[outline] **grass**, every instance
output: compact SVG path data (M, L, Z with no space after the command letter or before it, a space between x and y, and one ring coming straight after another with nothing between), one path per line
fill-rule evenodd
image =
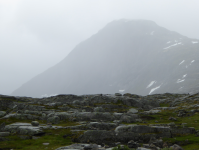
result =
M9 136L10 141L6 141L0 142L0 148L3 149L13 149L18 150L16 149L25 150L53 150L60 147L69 145L73 144L70 138L71 137L63 138L64 135L70 135L71 133L69 129L54 129L52 130L43 130L47 133L45 134L47 135L41 136L41 138L35 140L33 139L23 140L19 138L19 137L15 135L13 136ZM43 145L43 143L51 143L47 146Z

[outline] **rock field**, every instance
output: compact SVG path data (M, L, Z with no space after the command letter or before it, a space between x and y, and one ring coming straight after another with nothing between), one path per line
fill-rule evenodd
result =
M123 95L117 93L114 95L105 94L87 95L59 95L51 97L42 98L18 97L0 95L0 150L7 150L24 149L32 150L36 149L41 150L45 149L64 150L74 149L78 150L82 149L87 150L107 149L122 150L130 149L143 150L158 150L163 149L184 150L193 150L199 149L199 94L190 95L188 94L168 94L170 93L143 96L135 95L127 93Z

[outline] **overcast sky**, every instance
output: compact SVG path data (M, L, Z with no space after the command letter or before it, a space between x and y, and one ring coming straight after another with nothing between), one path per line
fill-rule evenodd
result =
M199 39L199 1L197 0L0 0L0 94L9 94L33 77L59 62L68 55L73 48L79 43L96 33L108 23L114 20L125 18L126 19L142 19L153 20L159 25L171 30L176 31L186 36Z

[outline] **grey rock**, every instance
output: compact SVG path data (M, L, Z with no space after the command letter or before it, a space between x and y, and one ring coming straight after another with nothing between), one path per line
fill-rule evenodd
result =
M117 126L117 124L113 123L109 123L99 122L101 123L97 122L90 122L88 125L88 127L93 128L95 128L99 130L111 130L116 128Z
M91 144L84 146L84 149L82 150L98 150L98 148L99 148L97 144Z
M39 126L39 122L37 121L32 121L31 124L33 126Z
M27 123L15 123L13 124L12 124L5 126L4 130L7 131L11 132L12 133L16 133L20 135L39 135L44 134L43 130L41 128L37 127L33 127L31 124Z
M185 150L183 148L176 144L174 144L174 145L170 147L174 150Z
M115 96L121 96L123 95L119 93L115 93Z
M11 135L10 134L10 132L0 132L0 137L3 137Z
M136 119L138 119L138 115L134 114L123 114L120 119L121 122L131 123L136 122Z
M130 148L135 148L139 147L139 144L138 143L133 141L134 140L132 140L128 142L127 146Z
M60 122L60 118L57 116L52 116L54 117L50 117L47 119L47 123L58 124Z
M5 122L3 122L0 126L0 132L3 131L4 131L5 126Z
M169 130L171 130L171 134L174 136L178 136L179 134L182 135L193 134L197 133L196 132L195 128L191 127L185 128L176 128L174 127Z
M4 111L0 111L0 117L2 117L6 115L6 112Z
M130 110L126 113L132 113L133 114L138 113L138 110L134 108L130 108L132 109L128 109Z
M94 112L104 112L104 109L101 107L96 107L95 109L94 107Z

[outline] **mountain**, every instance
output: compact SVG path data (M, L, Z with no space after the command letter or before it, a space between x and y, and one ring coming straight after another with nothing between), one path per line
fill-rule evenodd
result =
M112 21L97 33L75 47L69 55L59 63L38 75L13 92L11 95L40 97L45 94L83 94L106 93L114 93L118 92L125 93L133 93L143 95L168 92L173 93L178 93L199 92L199 40L195 39L191 39L176 32L170 31L162 27L158 26L155 22L146 20L123 20Z

